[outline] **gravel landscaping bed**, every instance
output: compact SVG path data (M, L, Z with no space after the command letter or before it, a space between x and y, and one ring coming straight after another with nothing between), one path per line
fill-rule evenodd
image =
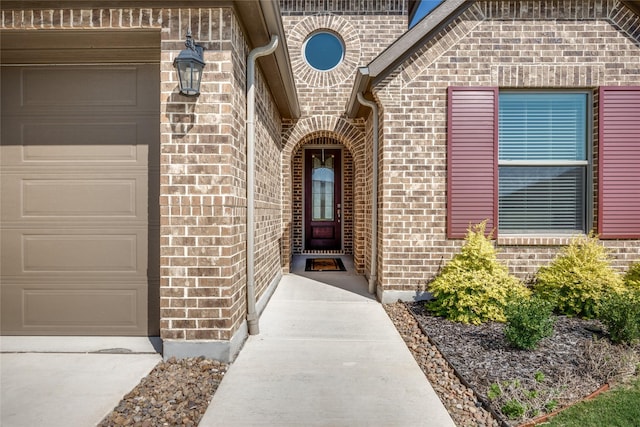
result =
M492 322L477 326L457 323L429 315L422 303L397 303L385 306L386 310L458 426L478 425L476 419L478 411L472 406L479 405L473 399L455 403L460 385L453 380L444 382L452 375L442 375L440 358L444 356L451 366L494 412L502 425L517 425L536 416L567 406L588 396L604 384L622 380L635 374L640 355L640 349L613 345L606 340L600 322L561 316L557 318L553 336L544 339L535 351L514 350L503 337L503 324ZM414 317L415 326L411 326L411 320L407 316Z
M125 395L116 408L100 423L97 427L120 426L150 427L163 426L181 426L192 427L198 425L227 370L227 364L202 358L194 358L178 360L172 358L167 361L160 362L132 391Z

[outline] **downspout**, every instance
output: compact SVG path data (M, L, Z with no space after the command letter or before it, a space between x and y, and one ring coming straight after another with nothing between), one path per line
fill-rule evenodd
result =
M377 254L378 244L377 240L378 214L378 166L379 126L378 107L376 103L365 98L362 93L358 92L357 97L359 103L372 109L373 121L372 174L372 189L371 208L372 212L371 219L371 228L372 242L369 284L369 293L376 294L377 270Z
M272 35L269 44L252 50L249 54L247 60L247 109L246 132L247 168L246 191L247 195L246 238L246 264L247 286L247 314L248 330L250 335L259 334L259 327L256 309L255 276L255 229L254 225L255 211L255 119L256 112L255 103L255 64L257 58L268 55L274 52L278 44L278 35Z

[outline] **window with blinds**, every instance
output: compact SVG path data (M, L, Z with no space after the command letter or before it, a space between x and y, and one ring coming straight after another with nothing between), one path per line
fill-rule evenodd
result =
M589 166L587 113L588 93L567 92L561 93L502 92L499 96L499 106L498 131L499 135L498 158L499 169L498 220L499 228L502 232L525 233L586 231L587 225L586 210L587 170Z

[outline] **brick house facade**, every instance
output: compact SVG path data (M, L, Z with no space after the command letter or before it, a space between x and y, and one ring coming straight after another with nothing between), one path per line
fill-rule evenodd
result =
M134 195L139 216L122 224L120 232L104 231L127 215L78 201L74 211L57 208L56 217L45 222L32 218L53 218L53 205L25 206L26 216L3 210L3 237L19 233L24 242L34 242L31 254L2 242L3 335L161 335L165 357L207 356L232 361L250 330L247 324L247 57L252 50L269 42L271 35L280 37L275 53L259 59L256 85L255 286L258 313L266 305L282 274L289 274L292 257L308 253L337 253L353 257L356 271L369 277L381 302L422 297L429 281L462 244L459 232L452 233L451 218L463 224L486 217L459 210L450 172L458 166L449 150L457 143L450 126L458 119L450 114L455 98L466 91L576 90L588 96L588 163L584 223L603 229L603 213L615 210L601 194L611 187L604 185L604 114L609 115L600 97L610 95L604 88L628 88L632 101L640 85L640 10L624 0L495 2L448 0L408 31L408 20L416 5L405 0L356 1L267 0L179 2L170 0L92 4L92 1L62 1L57 9L43 9L42 2L6 1L2 3L3 157L19 149L16 163L3 163L3 205L22 203L5 195L28 187L24 183L43 183L64 200L54 182L122 182L126 157L107 157L99 161L89 152L70 156L58 138L44 145L41 157L28 162L33 143L25 130L5 131L5 122L71 123L60 134L80 133L83 128L68 116L83 115L88 107L96 109L89 121L105 128L121 126L120 109L153 100L142 120L153 130L124 145L149 147L142 168L134 169L147 185ZM327 251L307 247L305 152L338 150L341 160L340 243ZM551 259L570 238L565 234L506 233L498 227L497 246L514 274L526 279ZM636 184L635 194L627 186L610 194L627 191L628 215L621 217L628 234L604 239L620 271L640 257L638 150L630 149L628 181ZM182 48L187 29L206 48L201 96L196 98L180 95L172 62ZM91 240L94 247L133 248L131 257L118 264L52 258L41 248ZM345 52L338 65L327 71L315 69L304 59L308 38L321 30L338 36ZM49 77L82 74L84 83L73 106L45 84L33 85L30 79L38 69L46 82ZM154 87L129 99L130 87L113 78L113 88L102 94L90 88L106 83L100 69L116 75L141 75L147 71ZM93 314L69 309L84 304L99 310L108 298L112 305L102 323L92 322ZM376 102L380 126L376 133L370 108L358 102L358 93ZM498 159L478 173L497 173ZM491 156L497 143L488 135L486 148ZM495 197L478 203L498 210ZM42 236L62 236L45 247ZM113 115L113 124L101 123L101 116ZM32 104L28 87L39 87ZM379 152L373 154L374 138L379 135ZM371 202L377 187L377 216ZM57 297L61 308L46 304ZM83 143L97 146L95 135ZM121 317L108 317L123 306ZM14 97L6 88L21 88ZM16 273L7 264L23 265ZM378 183L371 180L377 164ZM137 226L136 238L127 234Z
M459 191L451 187L455 172L451 160L451 124L455 117L449 116L452 100L448 95L448 88L544 91L582 89L590 95L589 118L592 122L588 149L593 153L587 202L591 228L602 234L604 244L612 251L615 266L621 270L639 258L638 205L630 201L632 213L624 219L624 228L636 230L626 239L607 238L598 227L598 200L599 88L611 86L629 87L637 107L640 81L640 61L639 48L640 22L637 12L620 2L487 2L450 2L444 16L424 19L422 33L427 35L408 49L403 47L396 60L380 57L369 64L369 69L381 68L382 59L392 64L377 75L367 75L368 89L380 106L382 187L380 191L381 226L378 295L383 301L393 301L399 296L423 293L438 270L460 247L466 226L489 218L474 198L472 209L460 209L458 229L452 236L450 222L454 215L452 203L465 186L463 182ZM509 265L511 272L526 280L541 266L551 261L561 246L568 243L570 236L562 233L505 233L491 221L489 225L497 228L497 244L501 258ZM466 160L480 164L480 124L470 142L476 146ZM630 161L637 165L638 128L628 138ZM464 193L458 201L464 207L465 198L473 198L483 189L477 185L478 175L471 171L472 194ZM637 172L627 176L634 184L624 189L627 200L637 199ZM347 108L353 117L368 116L354 102ZM492 163L494 146L492 127L488 148ZM489 211L497 210L495 197L487 201ZM622 120L629 124L637 114L636 110ZM471 118L463 115L458 123L465 126ZM356 91L364 77L353 86ZM398 185L403 191L393 191Z

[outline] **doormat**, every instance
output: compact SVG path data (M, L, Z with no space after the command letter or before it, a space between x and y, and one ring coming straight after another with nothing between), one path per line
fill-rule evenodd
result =
M305 271L347 271L343 263L340 258L308 258L306 261L306 266Z

